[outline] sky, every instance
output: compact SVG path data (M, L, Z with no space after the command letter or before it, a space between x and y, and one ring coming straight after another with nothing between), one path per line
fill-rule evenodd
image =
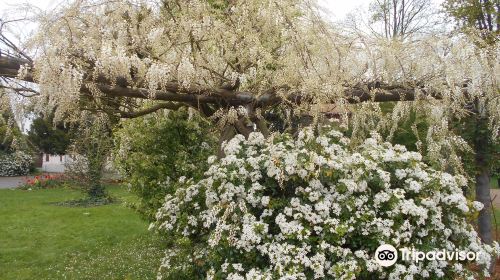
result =
M23 0L18 1L14 0L0 0L0 14L2 14L3 10L5 10L17 5L27 3L31 5L33 5L41 9L45 9L55 7L59 2L63 2L60 0L27 0L23 1Z
M333 20L340 20L344 18L349 12L355 12L359 10L367 9L369 5L373 0L319 0L320 5L328 9L332 16ZM434 5L439 6L445 0L432 0Z
M329 10L332 15L333 19L342 19L346 14L350 12L355 11L359 8L367 8L369 3L373 0L319 0L320 4ZM59 3L66 1L62 0L23 0L19 1L11 0L0 0L0 15L4 14L4 11L18 4L27 3L35 6L41 9L45 9L52 8L56 7ZM434 3L439 4L443 2L443 0L432 0Z

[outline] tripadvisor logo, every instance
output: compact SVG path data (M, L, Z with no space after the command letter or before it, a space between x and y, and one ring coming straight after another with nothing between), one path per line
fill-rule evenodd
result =
M388 267L394 265L396 262L398 258L398 254L396 248L391 245L387 244L385 244L378 247L375 253L375 261L380 265L384 267Z
M404 261L412 261L416 263L426 260L457 261L473 261L477 259L479 254L475 252L469 251L448 251L444 249L440 250L435 250L426 252L415 250L413 247L411 250L407 248L400 248L401 258ZM398 258L398 250L391 245L387 244L383 244L378 247L375 253L374 258L376 262L380 265L384 267L388 267L393 265L397 262Z

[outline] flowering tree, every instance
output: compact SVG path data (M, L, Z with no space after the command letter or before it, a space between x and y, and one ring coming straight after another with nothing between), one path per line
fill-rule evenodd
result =
M39 20L41 32L27 44L42 54L33 60L0 56L0 74L4 77L18 78L39 83L41 91L37 93L25 92L26 96L41 95L34 106L40 111L56 107L56 119L75 115L71 111L82 108L103 111L122 117L136 117L162 109L176 109L183 106L194 108L220 125L223 131L222 140L230 139L236 132L247 136L255 127L267 136L269 132L263 112L278 105L296 113L307 112L317 115L321 108L318 104L333 103L343 112L357 110L346 104L364 101L376 101L420 100L414 103L400 103L392 117L382 122L391 122L393 127L409 110L410 106L432 113L432 122L447 131L445 120L470 114L467 105L488 100L487 109L493 113L499 110L496 70L498 65L496 44L485 49L477 49L467 37L458 37L451 34L429 36L421 40L403 43L399 41L386 42L371 38L350 36L326 24L318 14L313 2L308 0L258 1L209 1L199 0L178 2L111 2L77 1ZM498 131L498 114L491 114L489 124L493 131ZM15 85L15 89L21 92L26 89ZM372 113L380 112L372 108Z
M82 98L97 104L93 109L104 110L126 117L134 117L164 108L193 107L221 122L232 124L243 132L248 132L236 122L242 119L235 111L226 119L216 112L240 106L246 107L248 118L258 123L261 118L257 111L276 104L303 105L307 110L311 104L330 103L343 104L369 100L378 101L415 100L419 95L449 100L456 105L486 94L497 93L491 85L494 80L486 71L497 65L484 61L496 54L474 53L466 38L430 37L425 40L406 44L380 44L368 38L351 38L328 26L318 14L312 1L196 1L175 2L111 2L77 1L45 17L40 18L40 33L32 39L29 45L43 54L33 60L4 57L0 60L2 77L15 77L39 83L40 91L50 105L58 107L59 115L77 106ZM143 99L160 101L142 110L134 111ZM480 96L476 83L479 77L485 82Z
M15 152L10 154L6 154L0 153L0 176L19 176L28 174L32 167L32 156L24 152L20 151Z
M18 126L13 113L9 100L6 96L2 96L2 91L0 88L0 154L7 153L11 153L17 150L26 149L26 142Z
M0 176L16 176L28 174L32 166L32 157L28 148L25 137L21 132L14 118L9 101L5 96L2 96L2 92L0 88Z
M2 58L0 66L4 77L17 77L39 83L41 95L47 99L42 104L56 105L60 116L80 105L95 110L102 110L125 117L139 116L159 109L189 106L212 118L224 127L232 125L239 133L248 134L247 121L255 123L262 131L266 131L261 111L278 104L288 105L295 110L311 110L313 104L334 103L340 106L361 101L389 101L437 98L455 105L455 110L464 113L463 103L486 94L498 93L491 86L493 77L485 71L491 68L484 53L474 53L466 38L432 37L403 45L397 42L380 44L368 38L352 38L329 26L319 17L312 1L199 1L150 3L77 1L46 17L40 18L40 33L32 39L29 45L43 54L36 57L33 63L28 60ZM244 106L247 112L241 113L235 110L239 106ZM152 105L146 105L142 100L156 100ZM476 79L482 79L480 94Z

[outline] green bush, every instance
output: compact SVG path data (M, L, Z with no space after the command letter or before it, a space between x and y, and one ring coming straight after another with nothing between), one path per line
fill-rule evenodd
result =
M209 128L207 121L196 115L190 116L187 110L171 111L167 116L159 113L125 121L115 133L115 144L114 157L116 166L122 174L132 190L141 198L139 203L133 206L147 219L152 221L157 210L161 206L166 194L172 191L169 182L176 181L183 176L200 179L207 167L206 158L215 152L215 139Z

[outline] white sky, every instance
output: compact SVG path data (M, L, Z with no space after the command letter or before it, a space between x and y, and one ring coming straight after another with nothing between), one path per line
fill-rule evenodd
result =
M343 18L348 13L354 11L358 9L362 9L367 8L371 0L319 0L320 5L326 8L332 16L334 20L338 20Z
M57 5L57 3L62 2L63 1L53 0L24 0L26 1L21 0L15 1L17 0L0 0L0 15L4 13L2 12L20 4L28 4L33 5L41 9L44 9L51 8Z

